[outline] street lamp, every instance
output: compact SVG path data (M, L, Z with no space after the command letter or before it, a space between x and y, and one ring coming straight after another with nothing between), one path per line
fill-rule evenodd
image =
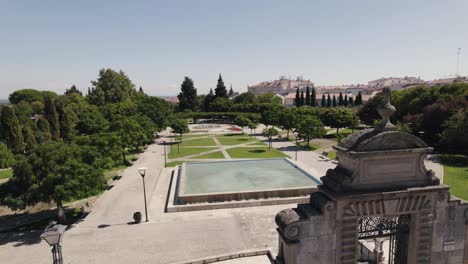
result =
M167 166L166 151L166 142L164 139L163 143L164 151L164 160L165 168Z
M296 145L295 152L295 159L297 162L298 147L299 147L298 144L298 135L299 133L295 131L293 134L294 134L295 138Z
M147 168L146 167L142 167L138 169L139 173L141 176L143 180L143 186L144 196L145 210L146 222L148 222L147 205L146 197L145 184L145 176Z
M52 248L53 260L53 264L63 264L62 252L61 251L61 246L60 244L63 237L66 226L59 224L54 224L48 226L45 230L41 235L40 237L46 241Z

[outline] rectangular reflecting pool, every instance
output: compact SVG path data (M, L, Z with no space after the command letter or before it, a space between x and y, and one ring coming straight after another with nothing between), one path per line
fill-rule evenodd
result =
M286 158L274 159L236 160L229 161L199 162L183 163L178 172L178 200L180 204L219 202L259 199L292 197L308 195L315 189L317 185L321 183L318 179L304 171Z

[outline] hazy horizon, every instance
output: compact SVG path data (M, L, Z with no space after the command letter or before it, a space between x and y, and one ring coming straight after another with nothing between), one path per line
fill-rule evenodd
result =
M85 93L91 80L96 80L101 67L124 71L137 87L141 86L149 95L168 96L177 94L184 76L192 77L199 93L204 94L215 87L218 74L222 74L227 88L232 84L235 91L246 91L247 85L278 78L283 75L293 78L300 75L320 85L355 84L383 77L414 76L429 80L456 74L457 49L462 48L458 74L467 75L468 67L463 67L468 49L468 35L463 33L468 22L468 2L460 0L440 1L396 1L386 2L366 0L313 2L309 1L239 1L233 2L208 0L163 2L154 1L127 2L123 1L101 2L89 1L71 2L41 1L0 1L0 30L4 38L0 45L1 65L0 98L6 99L11 92L25 88L63 92L73 84Z

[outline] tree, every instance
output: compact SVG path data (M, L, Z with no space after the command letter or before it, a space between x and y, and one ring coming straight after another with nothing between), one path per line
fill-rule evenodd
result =
M323 123L317 117L313 116L307 116L301 120L298 124L296 130L299 134L300 137L306 139L307 143L307 146L310 146L310 140L314 138L323 136L326 132Z
M140 94L144 94L144 90L143 90L142 86L140 86L138 91Z
M356 122L356 118L352 112L348 109L339 108L335 108L333 109L329 109L323 112L320 118L325 125L338 129L335 132L338 133L340 128L349 127L354 123Z
M107 129L109 125L109 123L105 118L103 114L96 107L92 106L85 111L80 112L78 115L78 119L76 124L76 128L80 134L91 134L98 133Z
M172 128L174 133L178 133L180 138L180 139L178 142L178 152L179 150L179 145L182 141L182 135L189 132L189 130L187 122L185 119L176 119L172 122L171 127Z
M468 110L460 111L453 115L445 124L445 130L441 133L440 148L446 151L454 153L458 153L468 155Z
M253 135L253 130L257 128L257 124L255 123L254 122L254 121L250 121L249 125L248 123L248 128L251 129L251 138Z
M282 108L278 107L272 107L263 112L261 119L261 123L265 124L266 126L273 125L278 125L279 123L279 119L280 113Z
M311 106L311 102L310 89L308 85L306 89L305 101L305 105L310 106Z
M215 97L218 98L226 98L228 97L228 93L225 85L222 78L221 74L219 74L219 79L218 77L217 85L215 89Z
M312 87L311 94L311 106L314 107L316 106L316 92L314 87Z
M228 96L231 97L234 95L234 91L233 90L232 85L231 83L229 91Z
M110 130L117 132L120 138L122 163L127 164L128 162L126 158L127 149L132 148L137 149L141 146L141 142L145 140L146 130L145 132L135 117L120 116L116 116L111 125Z
M333 101L332 99L333 104L332 102L334 108L335 106L336 108L337 104L336 97L337 96L333 95Z
M344 104L344 102L342 92L340 92L339 95L338 100L338 104L339 106L343 106Z
M280 125L282 129L287 130L287 135L286 139L289 140L289 134L290 130L297 126L297 118L296 114L290 109L286 108L279 112L278 124Z
M234 124L235 124L240 127L241 127L242 131L242 134L244 134L244 127L248 126L248 125L253 122L249 119L243 116L237 116L234 120Z
M257 96L256 98L256 102L260 104L262 104L262 103L275 105L282 106L282 99L275 94L274 93L268 92L269 93L264 93Z
M53 140L59 140L60 138L60 128L59 115L58 115L54 99L50 97L45 97L45 104L44 115L45 117L48 121L50 128L51 135Z
M36 141L39 143L43 143L48 141L52 139L51 130L50 132L50 127L49 123L45 117L40 117L37 122L36 124L37 128L36 135Z
M321 104L321 108L322 106L323 108L327 106L327 102L325 96L325 94L322 94Z
M301 105L300 97L299 88L297 88L296 91L295 99L295 103L296 107L300 107Z
M348 99L347 95L345 95L343 103L343 104L346 108L348 105Z
M1 113L1 129L2 137L9 148L15 153L21 153L24 149L25 145L23 139L22 132L22 128L18 119L15 114L14 109L8 106L3 106Z
M348 99L348 105L352 107L354 106L354 101L353 97L350 96Z
M219 98L215 98L213 102L211 103L209 107L210 111L219 112L227 112L229 111L231 106L232 106L232 102L230 99L223 97L217 97Z
M197 107L197 101L196 99L197 95L197 91L192 80L188 77L185 77L183 82L181 86L181 91L178 96L179 102L179 108L181 111L190 110L195 111Z
M327 98L327 108L330 108L332 103L329 92Z
M355 99L354 105L358 106L363 104L362 97L361 91L360 93L359 91L357 96L356 97L356 101Z
M245 92L240 94L234 98L233 97L233 102L236 104L251 104L255 102L256 100L255 96L253 93L249 92Z
M24 125L26 126L22 126L22 130L21 131L24 143L24 146L25 150L29 150L30 149L37 143L34 133L31 128L30 126Z
M75 85L73 85L68 89L66 89L65 93L63 94L68 95L75 93L80 95L81 96L83 95L81 91L77 89Z
M58 95L54 92L48 91L40 91L33 89L21 89L23 90L18 90L9 95L9 100L11 104L17 104L22 101L27 101L25 102L31 103L37 101L41 102L43 101L43 97L46 96L56 97Z
M60 133L61 138L68 142L70 142L72 139L75 133L73 126L74 126L73 122L71 118L71 114L69 112L66 108L65 102L58 100L57 99L56 108L57 112L59 121Z
M7 145L2 142L0 142L0 168L8 168L12 166L14 164L15 160L14 156L10 150L8 149Z
M268 138L269 146L269 150L271 150L272 144L272 139L273 137L278 135L279 133L279 131L273 127L269 127L271 128L266 128L264 129L262 134L266 137Z
M305 104L305 102L304 91L301 91L300 98L300 106L304 106Z
M59 142L53 142L39 145L27 156L19 156L17 161L13 168L13 176L5 185L5 195L1 202L14 209L22 209L29 205L33 205L39 202L47 202L54 201L57 205L58 213L61 209L63 201L75 199L80 199L91 196L96 195L105 188L104 176L101 170L90 165L89 160L85 162L84 158L88 154L88 150L74 144L67 144Z
M169 116L173 113L169 103L163 99L153 96L145 95L141 97L136 101L136 110L139 115L146 116L151 119L156 126L158 131L165 129L168 125L169 121Z
M213 91L211 88L209 92L206 96L203 103L204 107L204 109L203 110L207 112L210 111L210 107L211 103L215 100L215 94L214 96Z
M87 96L89 103L100 106L111 103L123 102L131 99L136 93L135 86L126 74L122 71L117 72L111 69L101 69L99 73L99 77L97 81L92 81L93 88L90 89Z

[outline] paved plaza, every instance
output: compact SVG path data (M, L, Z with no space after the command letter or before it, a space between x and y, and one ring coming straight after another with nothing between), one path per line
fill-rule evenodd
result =
M283 209L296 206L293 204L200 211L169 213L164 212L171 175L171 168L164 168L164 152L162 142L168 134L166 132L157 143L149 146L147 150L141 154L135 164L122 172L122 178L114 183L114 187L105 193L97 200L91 213L84 219L76 224L67 231L63 240L63 252L66 263L174 263L191 260L209 258L213 256L228 256L239 252L257 250L270 250L276 255L277 249L278 237L274 220L276 214ZM39 239L40 231L20 233L0 233L0 262L13 264L20 263L51 263L50 247ZM324 158L316 153L309 151L299 151L297 160L305 170L314 175L323 175L327 169L336 166L335 162ZM141 211L145 220L141 177L137 171L137 167L148 167L146 179L149 223L131 224L134 211ZM294 143L279 141L272 144L294 159L295 153ZM266 257L259 256L222 262L227 264L242 263L269 263ZM266 139L258 137L261 141Z

